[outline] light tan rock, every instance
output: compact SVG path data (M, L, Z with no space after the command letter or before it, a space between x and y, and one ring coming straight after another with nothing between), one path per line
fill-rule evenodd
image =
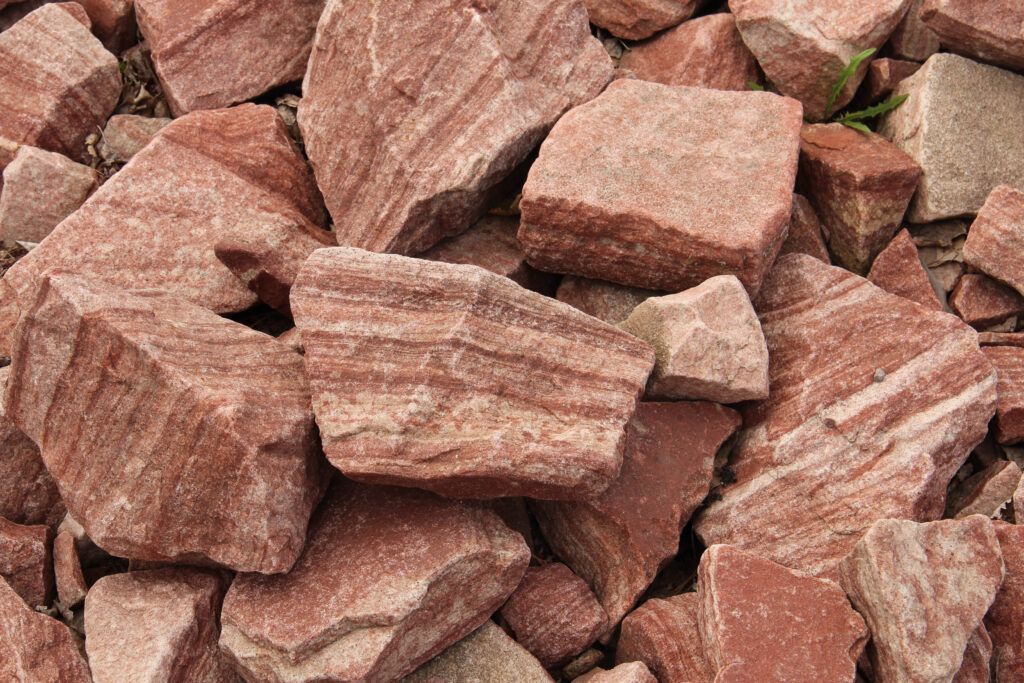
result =
M172 119L164 118L154 118L135 115L120 114L112 116L106 123L98 149L105 160L116 163L127 163L131 158L145 147L164 128L171 123Z
M945 310L920 259L918 250L906 229L900 231L876 257L867 276L870 282L891 293L902 297L935 311Z
M488 620L474 632L459 641L403 679L402 683L495 683L506 680L521 683L550 683L554 681L537 659L510 637L492 621Z
M556 298L590 315L612 324L618 324L627 318L636 306L651 296L658 296L660 292L646 289L630 287L610 282L568 275L563 278L556 292Z
M661 30L678 24L691 16L707 0L584 0L591 21L596 25L606 29L616 36L632 40L646 38Z

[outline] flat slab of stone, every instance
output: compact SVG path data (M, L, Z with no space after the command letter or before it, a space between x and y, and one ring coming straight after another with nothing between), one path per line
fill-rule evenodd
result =
M328 0L317 31L298 116L308 154L336 227L339 244L379 251L414 254L470 227L481 215L491 190L531 153L557 119L569 108L595 97L612 78L612 63L600 43L590 35L585 6L577 0L526 0L498 5L462 0L439 3L434 0L376 4Z
M247 678L259 680L315 681L397 680L481 626L521 581L531 554L521 536L506 527L492 511L439 498L420 490L362 486L338 478L312 525L306 550L292 571L282 576L239 575L223 601L221 646Z
M663 599L650 599L623 619L616 654L616 662L643 661L661 683L709 683L714 680L715 672L706 657L698 622L700 603L697 593L689 592Z
M536 658L514 640L492 621L488 620L479 628L403 679L401 683L474 683L507 680L525 683L553 683L553 679Z
M790 253L803 253L814 257L827 264L831 264L831 260L823 234L821 223L809 201L802 195L794 193L791 217L787 236L779 255Z
M612 324L618 324L627 318L636 306L651 296L658 296L660 292L652 290L625 286L605 281L566 275L557 288L556 298L592 316Z
M985 617L984 624L991 638L993 647L993 660L992 675L994 681L1013 681L1024 677L1024 526L996 522L994 526L1005 568L1005 574L996 597Z
M1015 290L1002 284L997 281L982 274L968 273L961 277L949 298L949 303L954 312L967 323L975 327L984 328L1003 323L1012 317L1024 315L1024 297Z
M982 350L985 356L992 364L998 375L998 397L996 421L996 438L1002 444L1012 444L1024 440L1024 348L1013 346L983 346Z
M926 0L921 4L920 17L925 26L937 36L943 47L952 52L1017 71L1024 71L1024 6L1013 0L996 0L992 2L980 3L969 0Z
M62 221L81 206L99 184L98 174L90 167L74 162L62 155L23 144L13 160L3 170L2 192L0 192L0 240L39 243Z
M922 21L920 15L924 0L911 0L910 6L902 21L898 24L889 39L889 47L895 57L921 63L940 50L940 40Z
M1024 296L1024 264L1017 256L1024 247L1024 191L1005 185L1000 185L991 192L971 226L963 250L963 256L966 263L1013 288Z
M878 255L873 262L867 277L870 282L891 293L915 302L929 309L940 312L945 310L922 263L916 245L906 229L900 231Z
M544 142L523 189L519 238L530 263L541 269L584 276L637 287L675 291L692 287L715 275L734 274L754 293L782 245L790 218L801 114L798 102L765 92L729 92L698 88L674 87L633 80L618 80L594 100L562 117Z
M16 524L0 517L0 577L31 607L43 606L49 603L53 590L53 568L51 551L52 533L48 527L40 525L29 526Z
M634 40L646 38L663 29L674 26L687 19L703 4L705 0L584 0L591 22L619 37Z
M0 578L0 679L12 681L57 681L61 683L93 683L88 664L78 649L78 645L71 631L66 625L27 606L22 599L4 580Z
M368 482L420 487L455 497L488 498L524 495L536 498L590 499L605 490L619 472L626 427L654 362L654 354L644 342L548 297L523 289L509 279L474 266L456 265L341 247L316 251L302 268L290 298L305 350L305 360L314 396L314 408L328 459L348 477Z
M996 404L994 369L978 349L976 333L952 315L930 311L905 299L886 293L859 276L797 253L779 258L756 304L769 350L770 398L744 407L744 428L728 461L736 482L715 489L719 499L710 503L693 523L704 544L727 543L793 568L819 574L829 572L876 520L888 517L935 519L944 511L946 486L976 444L984 438Z

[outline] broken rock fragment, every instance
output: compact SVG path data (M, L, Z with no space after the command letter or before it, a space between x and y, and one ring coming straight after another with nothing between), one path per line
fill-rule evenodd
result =
M508 635L492 621L488 620L474 632L459 641L403 679L401 683L471 683L507 680L519 683L553 683L552 678L537 659Z
M64 624L29 607L15 591L0 577L0 681L56 681L60 683L92 683L89 667L79 650L78 645L70 629Z
M290 297L302 339L318 423L328 459L348 477L370 482L414 486L457 497L487 498L523 495L536 498L590 498L602 492L618 474L626 427L653 364L653 353L644 341L478 267L442 263L340 247L316 251L303 266Z
M1009 186L1002 185L992 190L970 228L963 250L964 260L970 265L1013 288L1024 296L1024 262L1019 257L1024 245L1024 192Z
M794 194L788 233L779 255L790 253L803 253L814 257L827 264L831 264L831 259L823 235L821 223L809 201L803 195Z
M1021 480L1021 469L1014 461L998 460L970 477L951 492L947 505L948 516L960 518L975 514L980 514L991 518L996 517L1011 500Z
M1005 568L1005 575L996 597L983 622L991 637L993 648L993 660L992 675L994 681L1014 681L1024 679L1024 526L995 522L994 526Z
M916 62L887 58L881 58L871 61L862 89L862 94L858 92L858 100L868 104L874 104L888 97L901 81L917 72L921 65Z
M706 657L698 623L698 612L700 603L697 593L691 592L673 596L666 599L651 599L632 612L623 620L616 653L616 662L643 661L655 675L660 683L710 683L716 675Z
M689 18L706 0L583 0L591 22L619 37L631 40L639 40L650 36L659 31L676 25Z
M943 306L920 259L917 248L907 230L901 230L875 259L868 274L868 280L882 289L936 311L944 311Z
M104 129L102 138L99 144L99 151L105 160L116 163L127 163L134 155L140 151L164 128L171 123L171 119L161 118L154 118L136 115L119 114L111 117L108 121Z
M55 581L58 599L63 606L70 608L78 605L85 599L88 589L82 568L75 537L70 531L59 531L53 544L53 558Z
M621 664L610 670L596 668L583 676L574 679L573 683L659 683L644 663L635 661Z
M996 422L996 439L1003 444L1011 444L1024 440L1024 348L1012 346L985 346L981 350L997 371L998 379L998 398Z
M16 593L31 607L48 604L53 590L53 570L51 550L52 533L48 527L39 525L29 526L18 525L0 517L0 579L5 580Z
M954 312L970 325L981 328L998 325L1015 316L1024 315L1024 297L1016 291L982 274L968 273L961 277L949 298L950 305Z
M612 324L618 324L627 318L636 306L651 296L657 296L659 292L651 290L626 286L604 281L568 275L563 278L556 292L556 298L592 316Z
M135 19L135 0L75 0L78 4L82 5L91 20L93 33L101 40L106 48L115 54L119 54L137 42L137 27Z
M889 45L893 55L901 59L923 62L940 49L939 39L921 19L920 13L924 0L911 0L909 8L903 19L897 26L890 37Z
M920 19L938 38L944 48L968 57L1018 71L1024 70L1024 6L1013 0L997 0L986 2L977 2L970 0L925 0L921 7Z

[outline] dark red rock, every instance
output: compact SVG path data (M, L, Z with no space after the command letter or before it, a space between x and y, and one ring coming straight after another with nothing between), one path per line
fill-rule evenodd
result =
M997 517L1007 504L1011 502L1020 482L1022 473L1020 468L1014 461L998 460L965 480L950 492L947 502L947 516L957 518L965 517L974 514L979 514L992 518Z
M994 601L985 617L984 622L993 644L992 680L997 682L1024 680L1024 525L1012 525L996 521L994 526L1005 568L1005 575Z
M636 306L651 296L657 296L661 292L625 286L600 280L596 280L569 275L563 278L557 290L556 298L590 315L612 324L618 324L627 318Z
M92 683L89 668L70 629L64 624L29 607L4 580L0 578L0 680L22 683L48 682L63 683Z
M51 549L52 533L48 527L39 525L31 526L18 525L0 517L0 578L4 579L17 594L31 607L49 604L53 589L53 569Z
M870 282L891 293L902 297L935 311L945 310L919 257L918 250L906 229L897 233L888 246L879 253L872 265L867 277Z
M925 0L921 5L920 16L923 23L937 36L943 47L950 51L1017 71L1024 71L1024 5L1014 0L988 0L982 3L975 0Z
M1002 323L1010 318L1024 314L1024 298L1017 291L981 274L965 274L960 278L949 299L950 306L964 321L973 326L983 328Z
M1000 444L1011 444L1024 440L1024 348L1013 346L985 346L981 348L986 357L996 369L998 377L997 397L996 436Z
M85 599L88 589L82 568L74 535L69 531L59 531L53 544L53 562L57 594L59 602L66 608L77 606Z
M479 628L403 679L401 683L470 683L507 680L519 683L553 683L553 679L536 658L506 634L504 630L489 619Z
M660 683L710 683L715 675L711 665L706 658L698 623L699 600L697 594L690 592L664 599L650 599L623 619L616 654L616 662L643 661L655 675Z
M791 253L803 253L814 257L827 264L831 264L831 259L823 235L821 223L809 201L802 195L794 193L791 217L787 237L780 251L780 255Z
M911 76L922 66L917 62L888 58L882 58L871 61L861 91L858 95L858 100L866 104L874 104L888 97L902 80Z
M1024 262L1018 257L1024 248L1024 192L1007 185L1001 185L992 190L970 228L963 250L963 256L966 263L1013 288L1024 296Z
M1007 346L1020 348L1024 348L1024 332L999 333L991 332L979 332L978 337L980 346Z
M596 668L584 675L573 680L573 683L659 683L644 663L635 661L617 665L614 669L608 670Z

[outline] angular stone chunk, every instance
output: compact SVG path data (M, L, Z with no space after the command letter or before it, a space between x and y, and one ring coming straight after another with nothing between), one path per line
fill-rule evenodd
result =
M981 350L997 371L998 379L998 395L996 429L996 439L1003 444L1011 444L1024 440L1024 348L1012 346L985 346Z
M52 533L48 527L40 525L30 526L19 525L0 517L0 579L4 579L17 594L31 607L49 604L53 589L53 570L51 550Z
M101 129L116 105L121 93L121 79L117 61L88 30L89 20L81 6L71 3L59 3L40 7L0 34L0 135L17 143L28 144L84 161L89 159L84 144L87 136Z
M791 217L787 236L779 255L790 253L803 253L814 257L827 264L831 264L831 259L823 236L822 227L816 213L810 203L803 195L794 194Z
M983 623L975 631L968 642L960 668L953 678L953 683L989 683L991 679L991 658L993 650L993 643Z
M939 39L921 19L920 14L924 0L911 0L910 6L905 16L890 36L889 45L893 55L899 58L919 62L923 62L940 49Z
M585 582L562 563L554 563L528 569L520 585L501 609L501 616L512 630L517 641L535 656L547 669L559 665L588 647L608 628L607 615Z
M458 642L402 680L403 683L480 683L488 681L515 681L519 683L550 683L554 681L537 659L508 635L492 621L488 620L478 629Z
M1024 679L1024 526L995 522L994 526L1005 568L1005 575L995 599L985 617L984 622L993 644L993 654L992 681L1015 681Z
M1024 245L1024 191L1001 184L990 193L970 229L962 251L965 262L1013 288L1024 296L1024 262L1019 258Z
M856 663L869 636L864 620L854 611L840 587L831 581L816 579L730 546L713 545L701 557L697 580L698 623L709 662L717 672L716 681L805 681L812 683L853 681Z
M973 0L925 0L921 7L920 19L938 38L944 48L968 57L1018 71L1024 70L1024 5L1015 0L988 0L984 3Z
M754 293L781 247L790 218L801 116L798 102L768 93L720 91L700 88L674 87L633 80L618 80L594 101L573 110L561 119L544 142L523 189L519 238L531 264L542 269L585 276L632 286L677 291L694 286L715 275L734 274Z
M967 479L958 487L952 491L947 502L947 510L954 518L960 518L975 514L980 514L991 518L997 516L1005 505L1010 502L1020 482L1022 473L1020 467L1012 461L998 460Z
M621 476L598 498L585 502L534 502L532 507L544 536L557 556L590 584L608 614L610 628L617 624L645 591L663 565L678 552L680 532L709 490L716 452L740 425L736 412L709 402L641 403L630 425Z
M444 238L466 230L481 215L491 189L528 156L563 112L596 96L612 78L612 63L600 43L590 35L585 6L578 0L520 0L516 2L482 3L475 0L407 0L376 4L329 0L318 28L298 116L307 151L334 222L339 244L406 254L420 253Z
M768 351L758 318L740 281L730 274L711 278L694 288L669 296L649 298L638 306L619 327L646 341L655 349L656 364L649 383L648 396L674 399L687 398L729 403L768 398Z
M619 67L630 70L641 80L652 81L672 86L688 86L730 90L748 90L751 82L759 82L760 76L756 61L742 40L732 15L728 13L710 15L687 21L645 42L634 45L621 57Z
M88 665L80 652L72 632L66 625L27 606L22 599L4 580L0 578L0 680L17 682L54 681L61 683L92 683Z
M316 251L302 268L290 298L302 339L318 423L328 459L348 477L363 481L413 486L456 497L485 498L516 496L579 499L596 497L618 474L627 424L653 364L653 351L631 335L478 267L448 264L341 247Z
M866 274L875 257L889 242L896 233L921 175L920 167L907 155L879 135L862 133L840 124L820 124L805 127L801 135L800 173L805 192L826 230L831 251L838 264L860 274Z
M95 683L144 683L200 681L214 683L238 680L217 645L219 635L218 616L225 589L225 579L213 572L193 569L175 568L115 574L101 578L89 591L85 608L86 647Z
M604 281L585 278L570 275L563 278L556 292L556 298L590 315L612 324L620 323L627 318L635 307L651 296L657 296L659 292L647 289L635 288Z
M959 520L946 520L922 524L907 520L886 519L876 522L839 565L839 578L851 601L867 622L872 638L867 650L877 680L924 681L951 680L961 667L967 645L995 597L1003 578L1003 563L997 538L991 522L983 516L976 515Z
M858 100L863 99L864 103L873 104L888 97L901 81L909 77L918 71L922 65L916 62L887 58L881 58L871 61L862 88L862 94L858 92Z
M93 32L111 52L118 54L137 42L137 27L135 17L135 0L74 0L84 7L92 24Z
M172 112L177 116L199 109L218 109L251 99L277 86L300 79L304 75L315 30L326 0L266 0L256 3L239 0L217 0L182 4L177 0L135 0L137 18L140 31L151 48L153 64Z
M918 250L906 229L900 231L875 259L868 275L868 280L884 290L912 301L932 310L939 311L945 310L919 257Z
M729 0L729 8L735 16L740 33L767 76L780 92L801 101L808 120L820 120L830 113L825 111L831 88L852 57L866 48L880 48L905 15L911 0L878 0L868 3L854 3L838 0ZM864 77L868 64L863 64L850 78L831 110L838 111L850 101Z
M663 29L674 26L689 18L707 0L583 0L591 22L619 37L634 40L646 38Z
M1024 348L1024 332L999 333L989 332L979 332L978 337L980 346L1009 346L1013 347Z
M962 276L953 290L949 299L950 305L954 312L970 325L983 328L1002 323L1010 318L1024 314L1024 298L1016 291L984 275L968 273Z
M655 675L660 683L710 683L716 676L705 655L698 623L699 598L696 592L679 594L666 599L650 599L623 619L616 655L616 662L643 661Z
M88 589L82 568L74 535L69 531L59 531L53 544L53 559L56 589L59 601L64 606L70 608L78 605L85 599Z
M40 445L43 460L65 497L68 508L98 545L114 555L141 560L216 563L241 571L286 572L301 552L309 516L321 493L321 463L302 358L274 339L186 302L152 290L132 292L61 273L48 276L18 326L6 399L9 418Z
M301 681L395 680L408 673L484 623L521 581L531 554L521 536L507 528L492 511L445 500L420 490L362 486L338 478L311 527L307 548L291 573L279 576L242 575L236 578L223 602L221 646L248 680Z
M629 662L620 664L610 671L598 668L594 669L589 673L575 679L572 683L658 683L657 679L653 676L647 666L641 662Z
M1024 126L1024 107L1019 106L1024 96L1024 77L995 67L980 64L956 55L943 53L932 56L919 71L899 85L892 95L909 94L908 101L883 117L879 132L908 154L921 166L923 173L917 193L908 210L907 219L915 223L925 223L978 212L993 189L1002 184L1024 189L1024 136L1019 135Z
M0 195L0 239L12 241L39 242L69 215L79 208L99 184L98 174L90 167L76 163L61 155L23 144L12 162L3 169L3 189Z
M118 114L111 117L107 123L98 149L106 161L121 163L126 163L136 154L140 151L164 128L171 123L171 119Z
M982 441L995 408L995 371L978 349L976 333L953 316L932 311L881 290L860 277L807 256L794 254L779 258L756 305L769 350L770 397L744 407L744 427L728 463L737 481L716 489L720 499L709 504L693 523L704 544L727 543L790 567L818 574L831 570L875 520L888 517L936 519L944 509L946 487L975 445Z

